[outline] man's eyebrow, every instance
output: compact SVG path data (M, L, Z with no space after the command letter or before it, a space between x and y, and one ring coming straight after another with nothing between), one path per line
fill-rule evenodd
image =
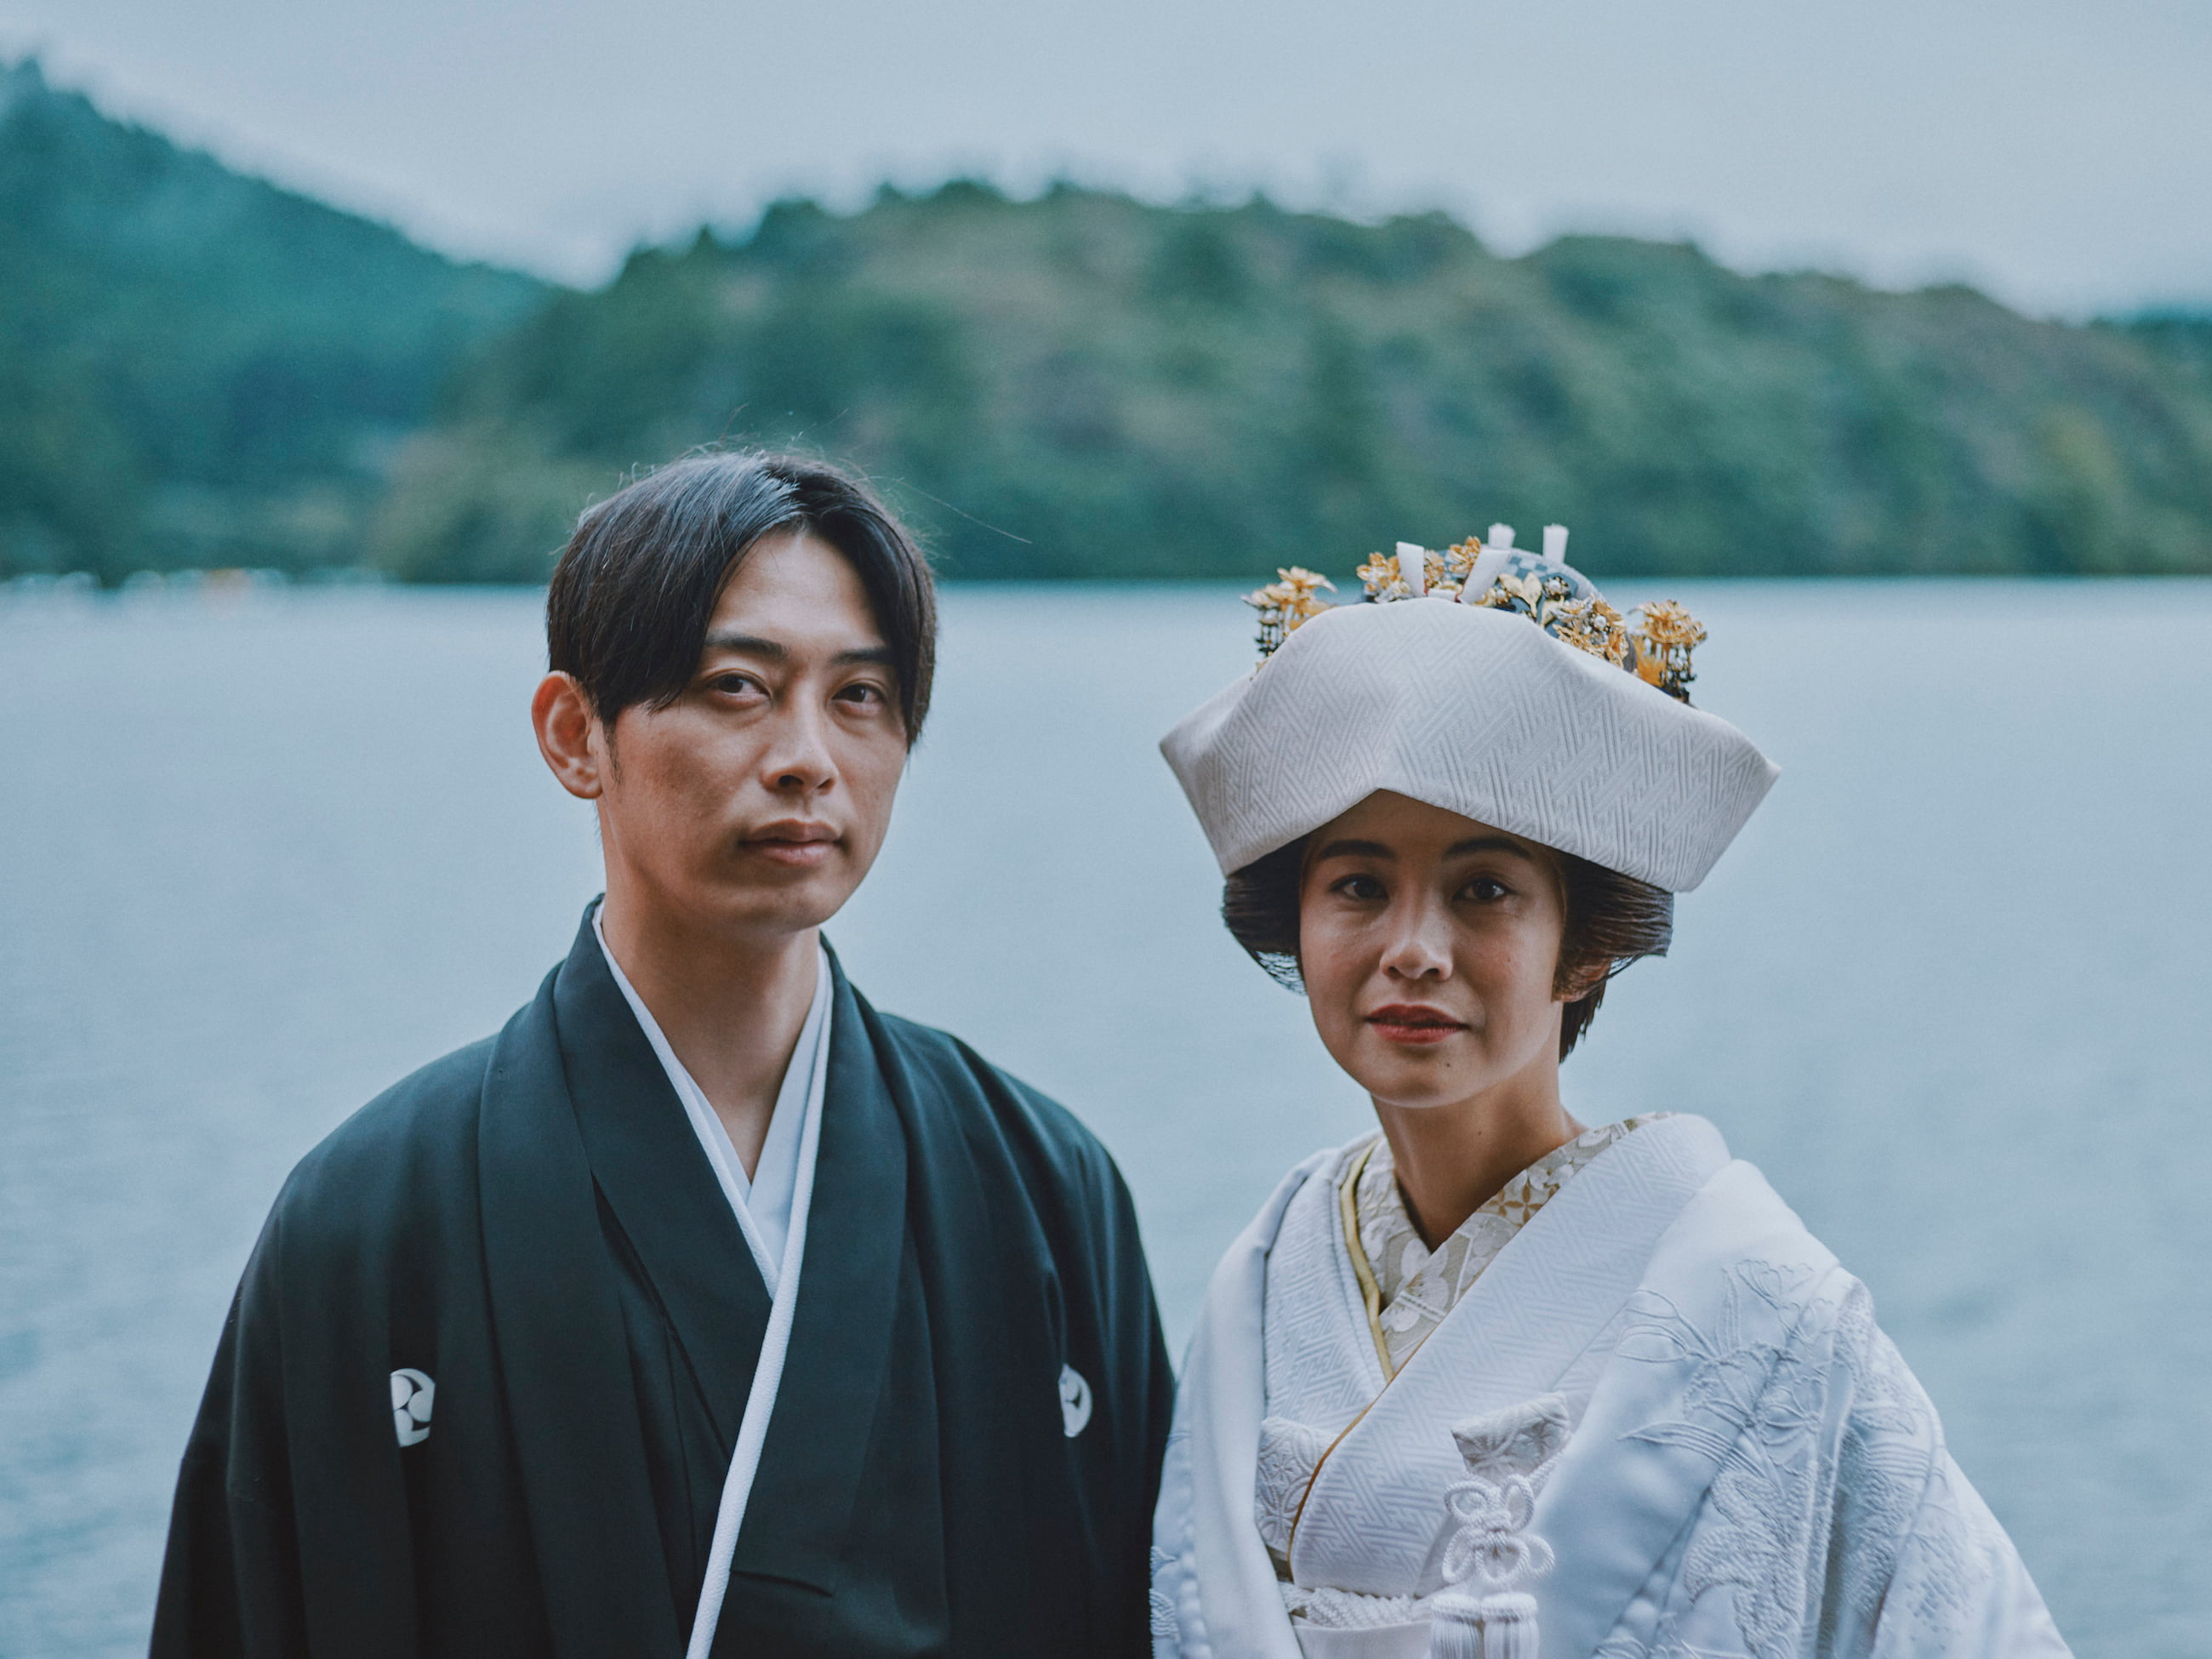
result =
M702 650L721 650L755 656L779 662L789 659L788 648L777 641L757 636L729 633L708 634L702 641Z
M704 637L702 652L719 650L749 655L779 663L788 661L792 653L787 647L777 641L760 636L732 633L713 633ZM852 648L837 653L832 660L838 665L861 663L896 666L894 657L888 647L874 646Z

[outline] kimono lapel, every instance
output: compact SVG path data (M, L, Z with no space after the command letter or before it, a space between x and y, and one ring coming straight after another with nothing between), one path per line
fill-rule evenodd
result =
M592 1178L659 1298L702 1393L724 1459L736 1442L769 1313L770 1293L669 1079L611 975L587 917L553 988L562 1065Z
M787 1355L746 1514L733 1557L732 1575L797 1580L825 1589L836 1588L862 1479L877 1404L886 1378L907 1231L908 1145L855 997L833 954L833 1022L807 1242Z
M570 1659L625 1651L678 1652L681 1645L659 1539L651 1523L654 1504L615 1276L599 1218L592 1176L562 1070L556 984L566 969L557 969L497 1038L484 1085L477 1134L485 1269L502 1393L555 1651Z
M1443 1490L1465 1474L1449 1425L1467 1417L1513 1405L1555 1389L1573 1362L1601 1337L1642 1280L1656 1246L1694 1194L1729 1159L1719 1133L1703 1119L1682 1115L1641 1127L1606 1151L1528 1222L1323 1461L1309 1489L1292 1540L1292 1566L1299 1581L1383 1595L1434 1589Z
M907 1146L850 987L832 957L831 1034L806 1248L789 1344L750 1496L732 1559L732 1575L797 1581L827 1592L836 1588L888 1358L905 1232ZM659 1296L709 1410L726 1463L744 1416L770 1312L770 1293L660 1064L615 984L587 923L556 988L566 1065L593 1176ZM732 1587L722 1624L742 1629L742 1588Z

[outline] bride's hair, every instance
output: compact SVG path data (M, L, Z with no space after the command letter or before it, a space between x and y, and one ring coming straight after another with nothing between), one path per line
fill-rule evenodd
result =
M1594 1017L1610 979L1641 957L1666 955L1671 940L1674 896L1667 890L1557 849L1547 849L1560 887L1565 918L1553 988L1563 993L1601 965L1604 972L1589 991L1565 1003L1561 1026L1560 1058L1571 1053ZM1302 994L1304 989L1298 963L1299 895L1309 837L1302 837L1235 872L1226 879L1222 902L1222 919L1238 944L1277 981Z

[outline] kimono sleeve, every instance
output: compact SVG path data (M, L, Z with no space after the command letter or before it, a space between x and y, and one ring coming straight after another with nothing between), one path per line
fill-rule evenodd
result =
M1141 1656L1152 1652L1151 1613L1152 1521L1175 1405L1175 1382L1130 1193L1103 1147L1088 1146L1082 1206L1086 1214L1081 1262L1091 1289L1106 1368L1102 1378L1111 1391L1112 1498L1094 1516L1111 1537L1109 1597L1118 1615L1111 1632L1099 1632L1101 1650Z
M377 1200L348 1202L347 1188L360 1190L362 1160L332 1139L303 1161L281 1194L241 1279L181 1468L155 1617L152 1659L220 1654L249 1659L313 1652L320 1659L407 1659L421 1648L413 1565L414 1533L389 1401L390 1313L371 1289L392 1277Z
M1933 1405L1887 1336L1875 1325L1861 1290L1839 1336L1838 1362L1847 1368L1853 1403L1840 1449L1825 1650L1881 1659L2065 1659L2069 1654L2013 1542L1948 1451Z
M1948 1451L1941 1455L1884 1595L1872 1649L1872 1659L1928 1659L2002 1655L2008 1659L2068 1659L2069 1653L2013 1543Z
M271 1217L231 1304L209 1382L183 1457L153 1625L151 1659L222 1653L248 1658L306 1652L308 1645L285 1428L283 1347L276 1286L279 1223Z

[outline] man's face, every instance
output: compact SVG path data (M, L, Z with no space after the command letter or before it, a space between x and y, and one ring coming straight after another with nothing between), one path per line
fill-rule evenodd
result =
M635 705L619 712L610 732L593 732L605 753L598 806L611 892L670 920L727 936L782 936L820 925L839 909L871 867L885 835L908 749L890 657L857 574L831 545L800 532L757 543L719 596L696 669L682 695L665 709Z

